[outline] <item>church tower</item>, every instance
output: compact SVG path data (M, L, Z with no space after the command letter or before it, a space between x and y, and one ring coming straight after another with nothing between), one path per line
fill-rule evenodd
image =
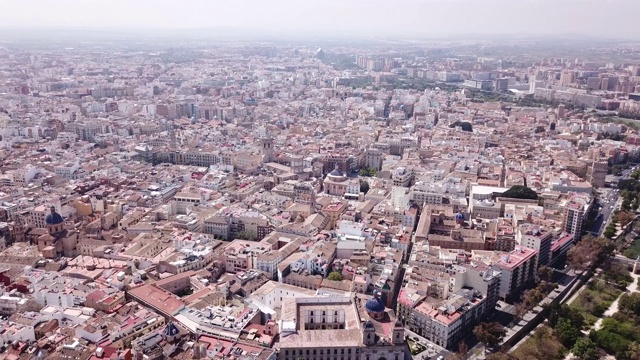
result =
M375 328L373 324L370 320L368 320L364 322L363 327L363 342L365 346L371 346L376 344L376 337Z
M261 140L263 160L264 163L273 162L274 160L274 156L273 139L270 137L265 137L267 138L262 138Z
M400 321L396 321L395 325L392 332L392 342L395 344L403 344L404 342L404 328Z

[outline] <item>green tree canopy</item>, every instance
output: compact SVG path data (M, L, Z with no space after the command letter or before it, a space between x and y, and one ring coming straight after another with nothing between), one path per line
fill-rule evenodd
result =
M519 185L514 185L508 190L499 196L509 198L526 199L537 200L538 196L535 191L525 186Z
M471 123L464 121L456 121L456 122L450 125L449 127L452 128L456 127L460 127L463 131L472 132L473 130Z
M343 280L342 279L342 276L340 272L334 271L328 275L328 280L339 281Z
M619 309L629 315L640 315L640 293L633 293L629 294L623 293L619 300Z
M486 360L517 360L517 358L507 353L501 352L496 352L498 353L489 354L486 358Z
M564 347L553 334L553 330L549 327L544 325L535 331L531 337L530 341L525 341L517 350L517 359L539 359L558 360L564 358L563 353Z
M359 176L366 177L375 177L377 174L377 169L373 167L368 167L370 168L366 168L360 169L359 174Z
M609 239L613 238L615 236L616 232L616 231L615 227L610 227L608 226L603 233L603 236Z
M361 180L360 183L360 192L365 193L365 194L369 191L370 187L369 183L367 181L363 180Z
M572 353L580 360L599 360L599 355L598 350L595 343L591 339L587 338L581 338L576 341L575 345L571 349Z
M506 334L506 331L502 325L496 322L483 322L478 325L474 328L473 333L477 338L481 342L488 348L494 348L499 345L502 340Z
M579 330L575 327L573 325L570 320L561 317L558 321L554 330L555 334L558 339L565 347L570 348L572 347L580 336Z

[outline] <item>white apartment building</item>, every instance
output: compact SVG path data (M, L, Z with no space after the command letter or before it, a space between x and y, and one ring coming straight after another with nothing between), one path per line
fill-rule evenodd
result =
M79 136L75 133L69 132L60 132L58 133L57 134L57 141L61 143L69 143L67 144L75 143Z
M20 324L11 321L5 320L0 322L0 328L2 331L0 334L0 346L10 346L14 342L18 341L23 342L27 342L31 343L36 341L35 332L35 328L32 326Z
M200 205L203 200L201 194L183 192L179 192L174 196L174 200L176 205L176 213L179 215L188 215L191 211L192 207Z
M13 173L13 184L17 186L25 186L29 184L41 170L37 167L29 164L16 170Z
M67 163L60 165L56 166L54 169L56 175L68 180L70 179L74 179L76 178L76 174L80 167L79 163L77 161L74 163Z
M393 182L393 186L409 187L413 179L413 173L412 169L409 169L405 167L399 167L393 171L392 176Z

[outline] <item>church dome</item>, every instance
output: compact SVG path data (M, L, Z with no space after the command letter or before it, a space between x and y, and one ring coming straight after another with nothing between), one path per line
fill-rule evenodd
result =
M343 177L344 175L337 167L328 175L330 175L334 177Z
M332 171L327 175L327 179L334 182L342 182L346 181L347 177L339 168L337 163L336 165L333 171Z
M179 330L173 322L169 322L165 328L164 331L165 336L167 337L171 337L176 336L180 333Z
M377 314L377 313L381 313L385 311L385 305L383 301L378 295L378 293L375 293L373 298L369 299L365 304L365 308L367 312Z
M57 213L54 207L51 208L51 213L46 216L45 221L47 225L56 225L62 223L64 220L61 215Z

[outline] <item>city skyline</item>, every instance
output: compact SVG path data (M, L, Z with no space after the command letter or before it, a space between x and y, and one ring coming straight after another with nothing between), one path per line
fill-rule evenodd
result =
M639 0L324 0L108 0L0 0L0 330L0 359L155 360L456 360L603 359L640 360L640 216L640 29L634 29Z
M157 31L200 31L219 36L228 35L286 37L386 37L423 38L449 36L517 35L536 36L581 36L629 39L640 35L640 30L635 27L634 14L640 12L640 3L628 0L597 1L593 0L576 0L561 2L546 0L530 1L484 0L480 1L462 0L447 1L439 0L416 1L412 0L400 0L390 9L388 3L377 0L369 1L365 5L356 1L307 1L303 3L290 0L278 0L266 2L254 0L224 1L189 0L178 6L173 2L164 0L127 2L122 0L104 1L61 0L54 3L38 0L28 0L17 2L2 1L3 12L0 16L0 29L23 29L63 28L101 30L115 30L134 33ZM615 26L610 22L603 19L615 19Z

